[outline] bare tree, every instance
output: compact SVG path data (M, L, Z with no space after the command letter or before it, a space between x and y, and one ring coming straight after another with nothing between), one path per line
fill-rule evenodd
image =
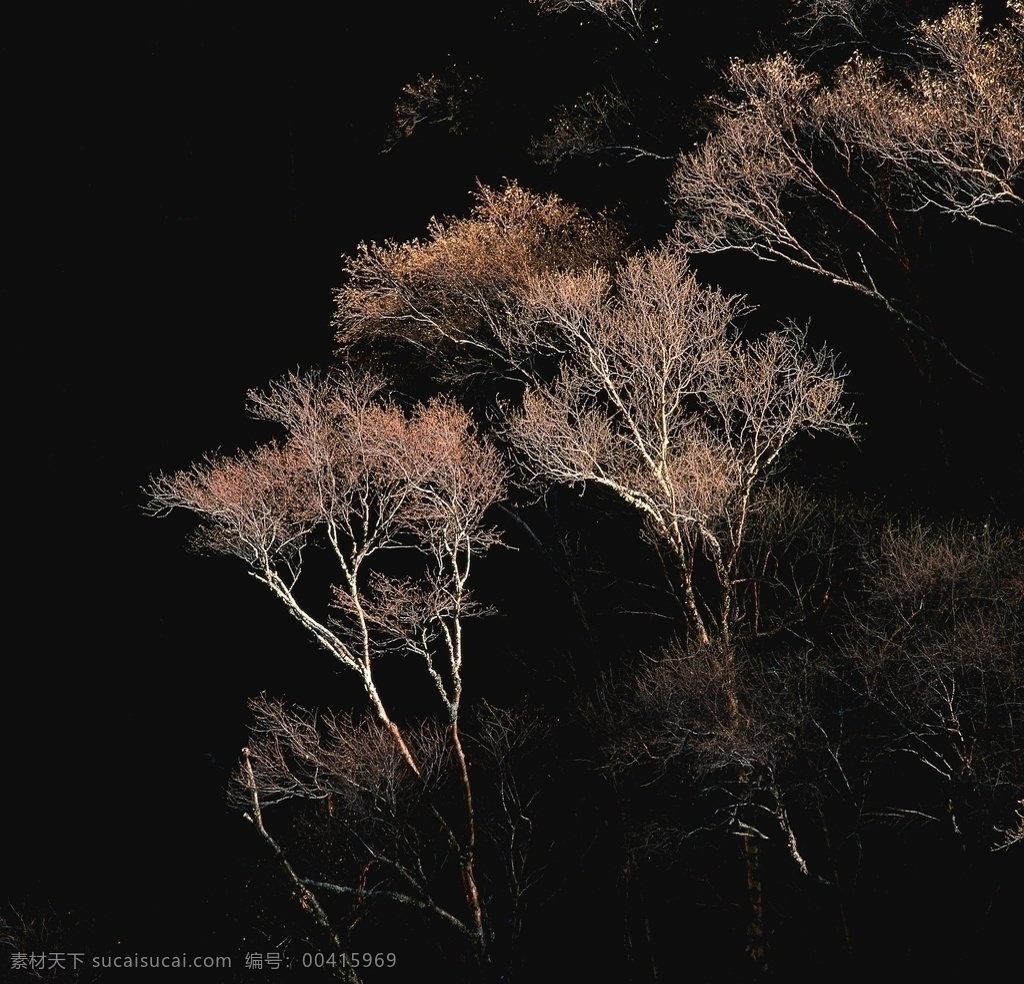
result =
M717 634L728 642L732 630L736 573L755 491L801 431L851 435L854 419L842 405L843 378L830 352L808 352L802 331L789 326L748 344L739 338L733 320L743 309L741 300L698 285L681 252L665 248L627 259L613 276L597 268L586 274L557 274L534 281L529 319L521 324L510 348L547 349L562 359L556 380L527 390L521 411L512 416L508 436L535 480L606 487L641 515L658 546L670 556L690 631L704 644ZM709 568L716 589L713 598L699 588L702 563Z
M854 38L863 37L863 21L876 9L887 5L885 0L862 0L858 2L851 0L794 0L794 21L806 35L829 34L833 35L837 33Z
M937 529L917 521L885 528L871 550L869 591L848 646L866 698L883 714L874 767L895 764L915 793L913 801L876 803L875 814L902 824L935 824L950 831L967 850L999 850L1019 839L1020 806L1024 788L1024 764L1021 760L1020 708L1024 705L1024 668L1020 656L1024 642L1024 544L1018 531L968 524Z
M811 72L786 53L753 63L735 61L728 74L736 99L721 106L714 133L697 149L682 155L672 181L671 196L679 221L674 235L684 247L697 253L742 252L767 261L780 261L861 294L890 311L926 369L928 348L940 349L963 365L920 307L914 286L916 238L922 213L998 227L1013 225L1013 210L1022 204L1021 178L1024 155L1024 65L1022 46L1024 14L1019 3L1010 3L1008 23L986 34L978 7L956 7L938 21L922 23L915 32L916 57L912 68L856 54L831 81ZM847 10L843 4L824 4L819 15Z
M765 734L751 738L751 725L765 723L750 711L751 663L732 639L742 609L737 603L745 545L758 492L797 436L806 431L851 436L855 421L842 402L844 380L829 351L809 352L803 332L790 325L751 342L741 340L734 320L744 309L742 300L699 285L681 252L665 247L623 260L614 275L597 268L585 274L554 274L534 280L527 316L514 328L508 349L545 350L560 362L556 379L528 387L519 411L511 413L508 435L525 471L536 481L605 488L638 513L671 574L693 648L691 677L715 706L708 719L681 698L677 688L655 688L667 698L654 729L665 738L674 719L689 718L718 748L716 767L730 773L734 799L726 824L743 838L750 911L749 950L758 964L764 960L764 924L757 826L748 817L766 810L788 838L793 856L805 870L765 748ZM663 682L670 663L662 663L658 672ZM632 742L639 729L625 725Z
M162 514L176 508L191 511L201 518L201 542L206 548L239 557L312 637L362 683L375 719L412 775L424 780L423 767L398 723L391 718L375 672L380 655L397 652L417 658L440 702L463 797L461 830L438 817L448 836L455 838L474 943L482 957L485 946L484 914L474 868L475 820L469 772L459 730L464 654L463 621L477 612L468 585L473 560L498 541L483 517L503 495L504 471L495 451L477 439L466 412L441 400L418 407L410 416L380 395L380 383L369 378L292 376L265 390L249 394L253 413L284 427L286 438L249 452L208 460L184 472L156 477L149 488L151 513ZM315 537L326 545L337 569L330 611L317 613L305 600L306 555ZM252 753L242 762L254 825L280 855L262 820L260 799L280 792L264 768L254 770ZM374 565L383 553L401 549L419 557L418 574L401 580ZM323 909L310 886L285 866L302 887L301 899L323 925ZM299 726L282 714L271 715L264 707L263 720L277 720L294 752ZM269 753L261 746L255 759L265 767Z
M843 404L844 378L829 351L811 352L802 331L790 325L752 341L742 341L735 321L746 310L743 300L700 286L679 249L667 247L623 258L608 230L555 199L541 200L514 187L501 194L483 191L473 218L434 224L428 242L365 248L350 268L350 284L339 293L339 337L346 346L387 336L428 353L459 354L454 370L466 378L484 368L526 385L521 399L504 407L503 437L511 444L522 477L536 490L558 485L604 487L638 513L665 566L689 636L698 646L692 658L721 683L726 731L739 734L750 708L734 634L744 618L759 626L758 602L738 604L740 593L769 579L750 577L745 549L759 492L800 433L852 434L855 421ZM766 803L775 787L765 760L727 754L737 798L734 825L753 810L758 790ZM756 843L744 833L752 899L760 890ZM775 795L772 817L785 816L781 796ZM761 933L761 915L751 917Z
M229 792L229 799L254 825L276 854L299 900L341 951L356 926L376 906L404 908L424 915L475 949L481 946L475 919L453 910L443 888L451 855L464 849L455 826L449 824L443 809L453 750L445 728L429 722L405 732L406 746L417 762L418 773L413 772L389 730L376 721L291 707L263 695L251 702L254 716L250 740ZM293 806L292 826L309 833L299 839L302 873L289 862L290 851L281 846L265 826L264 811L288 802Z
M348 283L336 292L337 314L334 322L342 351L393 347L401 355L414 357L419 367L429 366L445 381L464 382L480 372L504 374L509 368L505 325L525 292L531 276L545 272L585 269L595 262L610 262L618 251L619 237L610 222L590 216L553 195L539 196L512 183L501 191L482 186L476 192L476 204L470 217L432 221L426 238L405 243L363 244L347 265Z

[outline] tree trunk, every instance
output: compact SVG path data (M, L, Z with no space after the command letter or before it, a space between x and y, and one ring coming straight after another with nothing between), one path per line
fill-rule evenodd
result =
M744 856L749 907L746 935L746 949L756 972L765 972L767 968L767 947L764 918L763 895L763 887L760 868L760 852L759 835L752 830L743 836Z

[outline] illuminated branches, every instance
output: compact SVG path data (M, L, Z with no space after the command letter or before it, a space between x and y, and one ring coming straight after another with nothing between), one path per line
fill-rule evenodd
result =
M507 324L533 276L549 272L585 269L595 262L610 262L618 250L618 237L609 223L589 216L556 196L534 195L513 183L501 191L480 186L470 217L433 221L425 239L405 243L363 244L347 265L348 283L336 293L337 311L335 322L339 347L346 351L393 349L416 358L420 367L430 368L443 379L463 382L476 373L508 371Z
M380 385L368 379L291 376L266 391L249 394L253 413L284 426L287 439L249 452L208 460L181 473L155 478L150 488L150 510L157 514L181 507L200 516L200 542L210 549L239 556L306 630L346 668L359 675L381 723L390 723L374 678L373 661L378 653L396 649L420 655L451 720L456 720L461 692L462 619L474 610L467 584L473 558L498 541L483 516L503 495L504 473L495 451L477 440L466 412L440 400L419 407L410 415L376 395ZM314 614L295 592L304 571L304 551L315 536L327 545L337 567L331 614ZM372 567L377 554L399 548L415 551L424 559L422 578L398 582Z
M610 25L623 30L633 36L639 36L642 32L641 17L645 0L531 0L544 14L559 14L574 10L592 13L604 20Z
M699 285L679 252L663 249L626 259L613 277L599 268L585 274L561 274L535 280L530 298L530 316L520 327L520 342L557 353L562 365L555 381L529 388L507 432L527 471L538 480L606 487L643 516L655 541L674 559L691 631L705 643L717 632L728 639L732 611L733 579L755 488L776 464L788 444L803 430L851 435L854 419L842 405L843 378L829 352L808 352L801 332L789 326L748 344L740 340L732 320L744 309L740 300ZM714 600L700 597L695 581L697 564L709 561L720 593Z
M742 252L766 261L781 261L862 294L881 305L918 334L920 344L944 344L931 331L915 297L915 244L921 212L993 226L1013 224L1008 208L1022 205L1021 175L1024 162L1024 62L1021 7L1011 3L1008 24L985 34L978 7L956 7L940 20L916 28L913 67L894 66L884 60L855 54L830 81L809 71L787 53L753 63L735 61L728 78L736 97L719 111L715 132L697 149L682 155L672 180L671 197L678 219L675 235L681 246L698 253Z
M454 70L442 76L432 74L427 76L420 75L412 82L405 85L394 109L394 122L384 151L391 150L400 140L411 137L417 128L430 125L446 124L450 133L457 134L462 130L461 118L468 100L479 82L479 78L463 76Z
M374 603L365 594L369 560L385 549L407 546L435 560L434 585L457 594L464 592L469 557L496 542L483 520L484 513L502 494L504 474L494 451L477 441L466 412L442 401L425 404L407 416L397 405L377 398L378 385L371 380L291 376L266 390L249 394L252 412L284 427L287 437L252 451L209 459L184 472L156 477L150 488L150 511L158 513L182 507L201 519L200 543L214 551L238 555L340 662L363 675L368 669L373 647L369 618ZM313 536L324 539L336 563L338 604L346 616L318 623L296 600L293 589L303 574L303 553ZM382 610L376 620L383 623L393 614Z
M531 140L530 152L538 162L556 167L572 159L585 158L634 162L646 158L671 161L673 157L653 149L659 145L657 138L639 133L634 113L628 101L615 86L606 86L603 90L587 92L568 105L559 106L549 122L549 127L542 135Z
M458 727L462 687L464 619L477 612L468 585L473 559L498 541L484 515L504 494L504 470L494 450L477 439L467 413L449 402L436 401L419 406L410 415L380 395L380 383L368 378L292 376L250 396L252 412L283 427L285 439L250 452L210 459L181 473L157 477L150 486L150 510L157 514L180 508L197 514L201 522L200 542L210 549L239 556L304 629L346 669L360 677L381 734L385 734L415 782L425 783L424 765L389 712L374 670L379 655L397 651L417 658L442 705L451 753L463 792L465 811L458 833L444 820L440 825L457 844L472 936L480 953L485 945L482 904L476 888L473 854L475 828L470 779ZM288 795L287 782L308 797L311 792L285 762L305 762L317 770L328 765L308 724L264 707L263 720L278 723L278 734L256 745L243 761L252 820L279 856L284 857L263 823L260 802ZM299 588L306 576L305 553L314 539L326 546L334 562L333 603L329 611L314 611ZM404 550L418 558L417 574L399 579L376 565L384 551ZM284 858L285 870L303 885L300 895L323 923L323 908ZM337 754L345 742L328 742ZM314 743L304 753L301 736Z

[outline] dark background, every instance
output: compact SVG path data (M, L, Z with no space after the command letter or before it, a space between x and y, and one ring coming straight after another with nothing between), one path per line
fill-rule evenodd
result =
M672 79L649 106L652 121L678 119L665 153L681 145L726 56L752 53L785 4L722 3L695 16L660 11L662 45L654 61L600 23L539 18L525 0L454 11L447 5L369 5L306 18L298 14L217 22L182 11L106 20L76 15L56 23L19 25L5 42L12 78L12 269L14 345L8 411L15 455L7 471L13 509L5 727L7 819L1 895L26 912L51 907L70 925L81 920L92 953L124 948L241 953L247 936L246 870L258 848L244 821L224 808L222 788L245 740L246 699L264 689L310 703L345 694L331 667L232 561L187 554L187 520L149 520L141 510L147 476L183 467L207 451L246 445L262 434L244 413L245 392L288 370L331 361L331 288L343 282L343 259L361 241L421 235L430 216L464 213L477 180L496 185L508 177L595 208L617 208L638 241L654 242L671 224L664 201L671 162L542 170L525 151L552 111L610 73L626 88ZM846 304L835 328L814 324L846 360L868 427L845 482L909 500L932 494L939 509L1012 514L1021 457L1019 428L974 426L991 408L964 401L978 463L965 457L954 474L917 468L912 413L892 393L873 313ZM430 129L382 154L395 101L406 81L452 67L483 79L461 135ZM962 304L967 332L1007 318L1005 293L994 289L1019 260L1019 247L977 254L978 270L950 289L947 307ZM818 302L784 275L756 272L749 290L770 315L804 316ZM993 341L988 360L998 366L1003 343Z

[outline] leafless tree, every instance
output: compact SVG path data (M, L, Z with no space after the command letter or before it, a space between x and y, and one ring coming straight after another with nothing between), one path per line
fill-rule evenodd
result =
M504 344L507 321L525 293L531 276L545 272L585 269L595 262L610 262L619 250L619 238L611 222L593 218L554 195L538 196L512 183L501 191L482 186L476 192L476 205L469 217L432 221L425 239L405 243L363 244L347 266L348 283L336 292L337 312L335 322L338 344L344 352L390 346L416 359L419 368L432 368L443 381L464 383L476 373L508 373L509 355Z
M672 559L690 632L706 645L716 633L728 643L733 625L735 578L755 492L794 439L804 431L851 435L854 418L842 405L843 377L830 352L808 352L802 331L789 326L750 343L740 339L733 320L743 309L741 300L699 285L680 252L664 248L624 260L614 276L597 268L585 274L556 274L534 280L528 317L515 330L508 348L546 349L561 358L560 371L554 382L529 388L508 429L509 438L534 480L606 487L642 516L657 545ZM699 588L702 563L709 567L716 589L713 598Z
M922 23L915 32L916 57L912 68L857 54L831 79L822 78L785 53L755 63L735 61L728 72L735 99L721 107L713 134L700 147L682 155L672 181L671 197L679 220L674 236L686 248L697 253L742 252L767 261L780 261L861 294L890 311L920 359L933 347L956 359L914 298L914 242L921 213L997 227L1011 226L1022 201L1021 176L1024 163L1024 13L1019 3L1010 3L1008 23L986 34L978 7L956 7L938 21Z
M763 681L751 679L766 666L746 658L732 636L742 609L737 603L748 536L759 491L798 435L807 432L851 436L855 420L842 403L844 379L829 351L809 352L803 332L790 325L750 342L741 339L734 320L744 309L742 300L699 285L680 251L665 247L625 259L613 274L600 269L535 278L524 319L512 327L508 350L547 351L561 366L555 380L528 387L519 410L511 413L507 436L525 472L536 481L605 488L638 513L672 575L691 642L688 679L711 702L698 711L671 686L665 691L667 662L660 663L657 691L667 696L653 729L665 740L679 740L692 755L698 736L667 738L673 721L685 718L706 734L705 744L722 774L729 773L733 799L726 820L743 839L750 907L749 947L754 960L763 962L764 937L758 838L762 835L749 816L767 810L805 871L767 751L768 723L751 712L751 699ZM621 729L635 749L638 728L626 723ZM650 693L638 702L653 707Z
M487 365L526 386L522 399L505 407L502 434L512 447L521 476L537 490L558 485L604 487L637 512L670 573L687 632L701 650L693 658L721 682L728 729L737 733L747 713L732 637L740 618L750 618L751 606L737 604L738 593L752 584L744 551L760 490L802 432L851 436L855 421L843 404L844 377L829 351L810 352L802 331L790 325L751 341L742 341L735 321L746 309L742 300L699 285L681 250L667 247L624 258L605 229L554 199L541 200L514 187L501 194L484 191L473 219L435 224L428 242L365 248L350 269L350 283L339 295L340 338L345 345L388 333L429 352L467 353L456 370ZM738 797L753 797L766 767L762 757L759 773L743 757L729 756ZM751 842L747 866L756 866L756 846ZM785 811L776 797L773 817ZM760 885L752 870L752 893Z
M807 353L802 333L791 326L744 345L732 324L743 302L700 287L679 251L667 248L621 261L615 276L609 272L620 258L617 239L607 223L591 219L555 198L539 198L513 185L500 193L482 187L472 218L433 224L428 241L363 247L349 267L349 284L338 293L339 340L346 349L385 337L445 360L444 372L466 378L483 369L527 383L527 393L507 433L520 452L520 464L539 481L604 484L644 515L681 583L689 629L706 642L715 632L729 634L737 567L754 490L778 463L785 446L803 430L851 434L852 418L841 407L842 379L829 352ZM713 603L693 590L699 568L710 565L720 593ZM552 365L561 366L553 382Z
M356 720L347 715L303 710L263 696L253 701L254 720L250 739L228 795L233 805L245 814L277 853L299 899L336 943L346 936L331 918L340 900L349 932L374 904L405 907L426 914L473 946L479 946L475 921L449 908L448 900L438 894L450 856L463 848L454 828L439 807L452 766L452 748L445 729L429 722L404 734L419 771L414 773L387 728L372 720ZM292 825L312 827L303 855L303 873L295 869L264 823L264 811L290 801L305 808L309 816Z
M1003 849L1018 839L1021 798L1024 793L1020 711L1024 704L1024 608L1024 542L1019 531L971 525L936 528L917 522L886 527L872 550L868 598L857 611L858 630L850 639L850 651L868 701L884 714L878 760L898 763L907 777L915 776L914 789L933 791L910 802L877 804L876 813L905 824L935 823L952 831L967 849Z
M1022 651L1024 544L1019 529L967 524L948 526L888 522L870 507L838 511L770 501L762 518L769 528L750 534L748 558L756 572L767 555L771 590L783 593L760 602L767 609L803 606L801 580L826 586L808 602L817 619L830 591L835 595L834 613L827 621L778 633L766 618L755 622L764 632L707 646L675 645L606 689L591 714L629 817L634 857L680 857L693 840L727 832L743 839L749 903L748 947L754 959L765 959L772 882L762 875L764 858L773 858L776 879L788 854L793 878L809 886L827 885L849 954L855 949L855 886L864 829L888 826L896 838L928 826L967 857L1020 850L1024 765L1021 760L1020 710L1024 703ZM998 892L1003 880L996 874L977 883L978 890ZM796 558L808 553L809 568Z
M249 394L254 414L284 427L285 439L248 452L211 459L181 473L156 477L149 487L150 509L155 515L182 508L200 516L202 545L238 557L299 623L341 666L359 677L378 726L387 733L410 774L425 782L423 767L398 723L392 719L377 680L376 663L381 654L399 652L416 658L440 702L464 802L462 830L444 827L457 842L472 936L481 955L485 944L484 916L474 868L475 819L470 778L459 729L464 654L463 625L477 611L468 586L473 560L498 541L484 515L504 494L504 470L494 449L478 440L466 411L439 400L407 413L380 395L380 382L367 378L291 376L267 389ZM330 613L315 612L305 600L305 557L315 537L326 545L337 569ZM268 842L274 844L262 820L260 799L282 792L267 777L268 747L259 747L255 758L263 771L254 769L252 752L242 762L252 803L250 817ZM400 580L374 565L385 551L404 550L419 557L419 574ZM312 735L293 720L264 708L263 720L277 720L294 754L299 733ZM309 885L301 881L303 902L322 920L322 908Z
M636 770L649 782L668 776L672 781L697 781L703 789L703 798L713 804L703 819L705 829L721 828L758 841L779 841L804 876L809 869L787 810L787 781L801 750L809 679L814 676L806 651L766 654L740 643L732 643L732 652L711 660L701 647L670 646L659 659L647 662L613 699L625 726L607 730L604 747L611 770L620 775ZM646 830L642 850L670 851L673 843L693 838L701 829L688 826L678 817L667 817Z
M420 772L414 775L388 730L378 722L326 711L309 711L262 695L251 702L254 716L250 739L228 793L231 804L248 816L279 855L294 892L326 931L343 939L375 908L409 908L473 946L477 933L472 921L452 905L446 872L452 856L465 849L450 818L459 787L450 780L461 773L449 734L439 722L425 721L403 733ZM490 864L481 866L481 890L487 898L492 958L500 966L512 965L520 954L528 900L548 900L542 889L554 861L549 843L538 843L537 828L552 793L549 722L526 708L502 709L484 703L474 708L470 742L479 781L474 786L480 842ZM309 831L300 841L301 873L263 824L263 812L293 806L292 828ZM572 864L569 856L556 862L560 869Z
M794 0L794 21L801 26L806 33L833 33L837 31L855 37L863 36L863 21L874 9L885 5L885 0L862 0L858 3L853 0Z

